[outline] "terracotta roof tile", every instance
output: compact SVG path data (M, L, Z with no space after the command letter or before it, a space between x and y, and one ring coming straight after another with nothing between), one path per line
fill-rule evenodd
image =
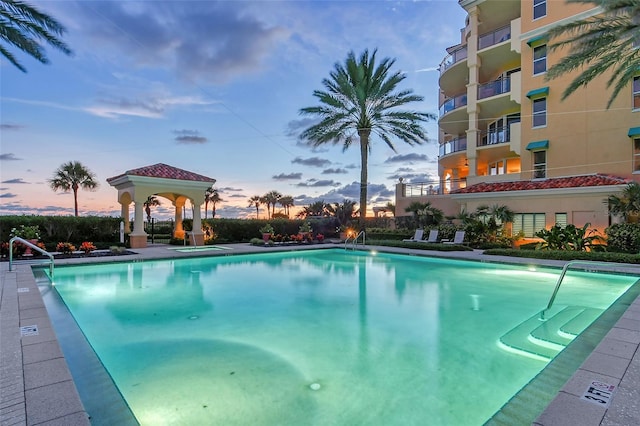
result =
M126 175L139 176L170 179L192 181L200 181L205 182L216 181L214 179L178 168L161 163L153 165L139 168L126 171L124 174L113 177L107 179L109 182Z
M541 180L483 183L476 184L462 189L451 191L452 194L476 193L512 191L534 190L549 189L586 187L599 186L622 185L627 184L632 181L620 177L597 174L591 175L576 176L557 178L552 178Z

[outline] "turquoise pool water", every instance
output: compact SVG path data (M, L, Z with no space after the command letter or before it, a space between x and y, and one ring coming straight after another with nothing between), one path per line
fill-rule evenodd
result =
M548 363L543 360L502 349L498 342L545 307L560 271L493 264L338 250L309 251L56 268L56 288L141 424L307 425L408 424L459 425L482 424ZM556 300L557 311L578 306L600 313L636 281L638 277L569 272Z

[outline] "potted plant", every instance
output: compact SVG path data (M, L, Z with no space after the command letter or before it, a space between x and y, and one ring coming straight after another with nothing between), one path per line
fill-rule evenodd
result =
M68 255L72 254L76 249L76 247L72 244L68 242L59 242L56 246L56 251L60 252L61 254Z
M80 245L79 249L85 253L85 255L89 255L93 250L96 250L96 246L91 242L85 241Z
M15 237L19 237L30 242L30 243L35 244L39 241L40 237L39 228L37 225L26 226L21 224L18 228L12 228L10 235L11 238ZM31 254L31 247L26 246L25 254Z
M319 243L322 243L324 239L324 235L320 233L318 234L317 234L316 238Z
M308 221L305 221L299 228L299 234L302 238L300 239L306 239L310 235L311 235L313 231Z
M260 228L259 230L262 234L263 239L265 243L269 241L271 239L271 235L275 232L272 226L268 223L267 224Z

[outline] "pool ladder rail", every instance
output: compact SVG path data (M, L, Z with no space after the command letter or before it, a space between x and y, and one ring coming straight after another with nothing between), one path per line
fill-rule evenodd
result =
M355 250L357 244L360 238L361 237L362 237L362 241L361 243L364 247L366 238L366 234L364 230L361 230L356 236L352 237L347 237L345 240L345 247L344 245L345 250L347 249L349 244L351 244L351 250Z
M569 268L575 265L592 266L591 268L583 268L587 272L595 272L599 270L603 271L616 271L622 268L633 268L638 269L638 265L596 261L580 260L573 260L566 263L563 268L546 308L541 311L539 320L546 321L545 313L550 310L554 302L563 280Z
M34 244L20 237L17 236L10 239L9 244L9 271L12 271L13 263L13 243L16 241L21 243L26 246L43 254L49 257L49 266L50 276L53 280L54 272L54 256L50 253Z

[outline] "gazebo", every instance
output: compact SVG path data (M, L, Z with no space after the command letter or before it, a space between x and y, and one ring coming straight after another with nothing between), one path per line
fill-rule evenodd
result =
M125 232L130 234L130 248L144 248L147 244L147 234L144 229L144 204L150 196L159 196L170 200L175 208L175 226L173 232L174 238L184 238L185 234L182 224L182 210L188 198L194 207L193 218L193 230L190 234L190 244L195 245L202 245L204 241L204 235L201 228L201 207L204 202L206 190L216 183L215 179L174 167L161 163L127 171L120 175L108 178L107 182L118 190L118 201L121 205L121 214L124 220ZM135 205L133 231L130 231L129 214L129 207L132 201Z

